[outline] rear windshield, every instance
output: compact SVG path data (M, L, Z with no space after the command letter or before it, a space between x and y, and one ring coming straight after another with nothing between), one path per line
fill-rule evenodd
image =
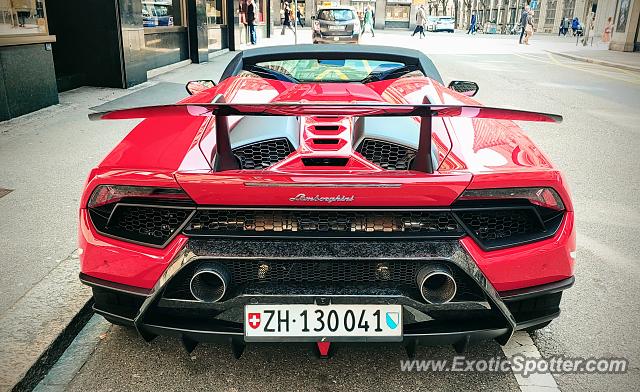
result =
M339 22L343 21L347 21L355 19L355 16L352 10L348 9L325 9L319 11L317 19L325 21L335 21Z
M400 62L382 61L359 59L333 60L303 59L296 60L286 60L272 61L257 63L256 66L269 69L292 78L300 82L359 82L371 75L381 74L390 71L404 68L405 64Z

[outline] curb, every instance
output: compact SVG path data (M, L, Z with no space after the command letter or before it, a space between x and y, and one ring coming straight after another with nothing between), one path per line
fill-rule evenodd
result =
M87 323L94 313L92 308L93 304L93 298L91 298L70 321L69 323L42 353L38 358L31 366L20 380L10 389L13 391L32 391L56 363Z
M596 59L575 55L545 50L549 53L563 57L578 61L607 66L615 68L627 70L631 71L640 72L640 67L603 60Z

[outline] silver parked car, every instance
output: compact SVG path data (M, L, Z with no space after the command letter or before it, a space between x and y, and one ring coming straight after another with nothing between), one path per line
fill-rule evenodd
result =
M332 7L330 8L323 8L319 10L313 24L313 43L358 43L361 32L361 28L360 21L354 8L350 7Z

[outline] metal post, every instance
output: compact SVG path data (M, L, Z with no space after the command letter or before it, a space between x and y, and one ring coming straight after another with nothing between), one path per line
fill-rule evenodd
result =
M298 19L298 7L297 0L294 0L294 44L297 44L297 26L299 22Z

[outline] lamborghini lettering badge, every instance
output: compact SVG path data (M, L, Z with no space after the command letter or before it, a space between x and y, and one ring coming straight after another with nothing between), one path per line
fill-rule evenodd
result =
M312 196L308 196L303 193L301 193L292 198L288 199L293 202L324 202L328 203L339 202L353 202L355 198L355 195L347 196L342 195L330 196L322 196L318 195Z

